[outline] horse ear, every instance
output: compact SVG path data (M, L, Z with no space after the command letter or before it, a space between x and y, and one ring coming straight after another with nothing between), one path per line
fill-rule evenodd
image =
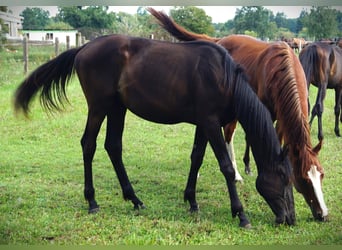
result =
M313 152L316 154L318 154L322 147L323 141L324 140L320 140L318 144L313 148Z

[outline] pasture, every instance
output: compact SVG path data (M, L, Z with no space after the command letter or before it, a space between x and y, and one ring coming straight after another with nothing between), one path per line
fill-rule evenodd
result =
M20 50L16 53L4 51L0 53L0 219L0 244L12 244L101 245L191 245L195 244L216 245L286 245L290 244L333 245L342 244L342 140L334 135L334 92L328 89L323 117L323 126L325 133L325 140L319 158L325 170L323 185L324 198L329 210L329 221L322 223L314 221L304 199L298 192L294 190L297 222L295 226L275 226L273 212L255 189L256 167L252 161L253 176L242 175L245 181L236 185L246 213L252 224L253 228L249 230L238 228L238 218L232 218L225 180L220 171L212 150L208 146L198 181L197 198L201 210L193 215L188 212L189 205L183 202L183 194L190 166L190 157L195 127L189 124L163 125L147 122L128 112L126 120L123 142L123 156L128 174L137 194L148 208L135 212L131 203L123 200L119 183L104 148L105 125L98 136L93 170L97 201L101 210L95 214L88 214L88 205L83 196L83 163L80 142L86 120L87 106L76 76L69 85L67 93L70 102L63 113L46 114L39 104L39 99L34 102L30 118L15 117L12 106L13 91L24 78L22 56ZM29 69L33 69L53 56L54 52L52 48L32 48ZM244 134L242 128L238 126L234 142L237 161L241 174L243 172ZM317 120L315 120L312 129L313 145L317 143ZM310 90L311 103L313 104L317 89L312 86Z

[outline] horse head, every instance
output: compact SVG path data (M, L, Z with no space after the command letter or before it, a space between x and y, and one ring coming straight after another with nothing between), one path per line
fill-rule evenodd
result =
M322 141L320 141L316 147L312 149L312 153L315 157L311 157L311 162L306 164L307 165L306 170L302 173L298 173L294 175L294 184L298 192L300 192L304 197L311 210L312 214L314 218L320 221L326 221L328 216L328 210L324 201L322 189L322 180L324 176L324 172L318 161L319 160L314 161L318 153L322 146Z
M270 206L273 212L276 216L275 223L280 224L286 223L289 225L295 224L295 209L294 204L293 189L291 181L291 165L289 160L287 156L287 147L285 147L278 156L277 159L274 159L272 167L273 171L260 171L256 181L256 187L258 191Z

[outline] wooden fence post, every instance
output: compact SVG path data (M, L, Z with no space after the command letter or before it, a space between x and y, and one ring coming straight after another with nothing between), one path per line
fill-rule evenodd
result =
M66 46L67 50L70 49L70 36L66 36Z
M28 39L25 35L23 38L23 53L24 69L24 74L27 74L28 70Z
M55 56L57 57L59 53L59 40L57 36L55 39Z

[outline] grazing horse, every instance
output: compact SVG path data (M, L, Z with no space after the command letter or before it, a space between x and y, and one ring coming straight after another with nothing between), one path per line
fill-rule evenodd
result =
M335 126L334 131L336 136L340 137L339 122L342 121L342 116L340 116L341 111L342 85L342 49L334 44L332 45L325 42L316 42L309 45L301 51L299 58L306 75L308 90L311 83L318 88L318 91L315 104L312 109L310 123L311 124L316 115L318 119L318 139L323 140L322 120L323 108L323 104L325 97L327 88L335 90L335 105L334 109L335 117Z
M183 43L170 43L120 35L111 35L98 38L81 47L69 50L41 66L29 75L18 88L15 94L15 108L28 114L30 101L40 91L41 104L49 110L58 109L66 98L66 85L72 73L76 71L88 105L88 117L85 131L81 140L83 154L85 177L84 195L89 204L89 212L96 212L99 207L95 199L92 175L92 162L96 147L96 139L104 118L107 117L107 128L105 147L112 162L123 192L124 199L132 201L136 210L145 206L136 195L126 173L122 158L122 138L126 109L147 120L164 124L172 124L184 122L196 125L194 145L191 157L191 169L184 195L185 201L189 201L191 211L198 210L194 186L197 176L193 174L200 168L208 142L213 150L226 181L231 202L232 217L239 216L241 227L249 227L250 223L246 217L235 186L235 172L225 146L222 127L236 118L241 123L250 142L258 166L257 188L276 216L276 223L295 224L295 218L292 188L290 179L292 170L289 160L281 148L269 113L249 86L242 68L236 65L224 48L218 45L202 41Z
M219 44L227 50L235 61L244 67L249 78L249 83L260 99L268 108L272 116L273 120L277 120L277 129L280 140L284 139L284 143L289 146L289 154L293 169L295 187L304 197L311 210L314 217L318 220L325 220L328 214L328 210L325 204L321 185L324 174L324 171L317 157L322 144L320 141L314 149L312 146L308 121L307 92L305 76L299 60L287 44L283 42L273 43L268 43L260 41L248 36L240 35L231 35L220 39L210 37L206 35L193 33L186 30L175 22L163 12L159 12L149 7L148 10L158 21L162 28L163 28L179 40L184 41L204 40ZM229 143L236 124L228 124L225 129L226 141ZM245 154L244 160L247 167L249 159L248 154Z

